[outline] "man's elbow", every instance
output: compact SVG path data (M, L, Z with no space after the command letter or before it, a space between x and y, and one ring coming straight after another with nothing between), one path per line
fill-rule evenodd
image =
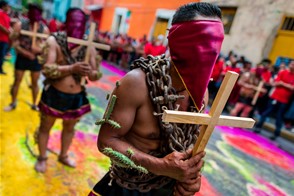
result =
M104 148L108 146L107 145L106 142L101 138L103 137L98 137L97 142L97 147L100 152L103 152Z

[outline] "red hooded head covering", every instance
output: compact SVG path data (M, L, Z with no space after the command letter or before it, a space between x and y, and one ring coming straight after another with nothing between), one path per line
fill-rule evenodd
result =
M80 9L78 8L70 8L72 9L68 10L66 17L66 21L65 24L64 29L69 37L73 37L75 38L82 39L84 35L86 28L86 23L87 21L85 13ZM75 44L70 43L69 46L71 48L73 48L77 45Z
M206 20L194 20L192 21L182 22L174 24L169 31L168 39L169 41L170 53L172 61L178 73L196 108L200 110L201 108L205 92L208 85L215 62L220 52L222 43L224 36L224 31L222 21Z
M32 24L36 22L42 21L43 20L42 15L42 11L43 11L41 7L39 5L35 4L29 4L28 9L28 17L30 21Z

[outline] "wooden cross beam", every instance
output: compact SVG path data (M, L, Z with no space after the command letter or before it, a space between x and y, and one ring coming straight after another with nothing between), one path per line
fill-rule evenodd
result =
M36 45L37 35L36 37L37 32L38 28L37 30L38 26L38 24L36 21L33 25L33 29L32 44L32 48L36 46Z
M251 103L253 105L255 105L261 92L265 92L266 91L263 87L264 83L263 81L260 81L256 89L255 87L254 89L256 92Z
M90 43L86 40L79 39L71 37L68 37L67 40L68 43L73 43L75 44L88 46L90 45L98 49L109 51L110 50L110 46L105 44L98 43L92 42L89 44ZM45 39L49 37L51 35L41 33L37 33L37 31L33 32L24 30L21 30L20 32L22 35L31 36L33 41L35 39L38 37L41 38L45 38ZM35 24L34 25L35 27Z
M165 110L162 117L163 122L184 123L197 124L201 124L200 133L195 145L193 149L193 156L199 152L204 150L213 131L215 126L219 125L226 126L248 128L252 128L255 122L253 119L240 117L222 116L221 114L237 79L239 74L229 71L226 74L224 79L214 101L208 114L187 112L175 111L169 110Z
M90 31L88 37L87 44L88 42L87 47L87 48L85 56L85 60L83 60L87 63L89 63L90 57L90 49L91 49L90 47L92 42L93 42L95 35L96 24L92 22L90 26ZM83 77L81 79L81 84L84 85L86 84L86 79L87 78Z
M67 42L81 45L87 46L87 48L84 61L87 63L89 63L90 57L90 52L91 46L95 47L96 48L109 51L110 50L110 46L109 45L97 43L93 42L95 35L96 24L92 22L90 26L90 34L89 32L88 40L83 40L70 37L67 38ZM20 33L24 35L31 36L32 38L32 47L35 46L37 37L43 38L47 38L50 36L46 34L37 33L37 23L34 23L34 25L33 32L23 30L22 29ZM82 77L81 79L81 83L83 86L86 82L86 81L85 77Z

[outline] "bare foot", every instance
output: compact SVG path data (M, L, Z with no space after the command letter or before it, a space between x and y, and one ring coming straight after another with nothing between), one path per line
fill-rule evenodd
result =
M58 161L63 164L70 167L75 168L76 166L76 164L74 160L69 159L68 155L64 156L61 157L60 155L58 158Z
M13 103L9 105L5 107L4 106L4 111L7 112L14 110L16 107L16 103Z
M44 173L46 170L46 165L47 157L38 157L37 161L35 165L35 167L34 167L37 172Z
M36 105L32 105L31 108L32 110L39 111L39 107Z

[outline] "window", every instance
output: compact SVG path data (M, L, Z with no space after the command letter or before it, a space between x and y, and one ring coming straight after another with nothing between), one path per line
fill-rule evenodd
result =
M286 16L284 20L282 25L281 30L290 31L294 31L294 17Z
M130 17L131 17L131 11L126 8L116 8L115 11L114 17L112 25L112 32L116 33L120 33L125 34L123 33L128 33Z
M223 20L225 34L229 34L230 32L231 27L237 10L237 7L220 7L222 11L222 22Z

